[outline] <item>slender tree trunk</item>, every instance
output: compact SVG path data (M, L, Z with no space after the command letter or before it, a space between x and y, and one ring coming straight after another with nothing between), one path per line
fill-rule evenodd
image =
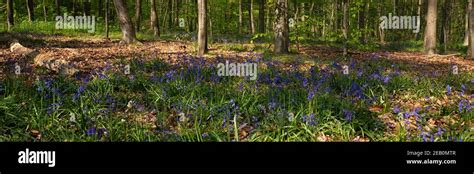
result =
M105 0L106 5L105 16L105 28L106 38L109 39L109 21L110 11L109 13L110 5L110 0Z
M299 9L297 1L298 0L294 0L295 4L294 2L295 10L294 19L295 25L294 23L295 33L295 38L296 38L295 40L296 44L297 52L299 52L299 39L298 41L299 35L298 27L299 23Z
M168 10L167 8L168 14L168 32L171 32L173 27L173 26L172 22L173 24L172 11L173 11L172 8L173 1L172 0L168 0Z
M180 7L180 3L181 5L180 1L182 0L176 0L175 9L175 24L178 25L179 25Z
M443 17L442 20L443 21L441 27L441 35L440 40L441 40L443 45L443 49L442 51L444 54L447 50L448 40L449 34L450 25L449 27L450 15L449 17L451 5L450 0L445 0L444 3Z
M418 4L417 15L421 17L421 9L423 4L422 3L423 1L422 0L418 0ZM415 35L416 40L419 40L420 38L420 32L417 32ZM422 22L420 21L419 21L420 23ZM420 26L421 28L421 25Z
M243 13L242 15L243 11L242 13L243 9L242 0L239 0L239 27L238 25L239 34L242 34L242 30L243 26L242 27L243 21Z
M7 19L8 31L12 31L11 30L14 25L14 17L13 19L14 15L13 4L13 0L7 0Z
M56 9L55 7L56 13L57 16L61 16L61 9L60 8L61 4L61 0L55 0L55 5Z
M254 34L255 32L254 20L253 15L253 0L249 0L249 10L248 8L249 12L248 10L249 14L249 30L250 34Z
M140 30L141 14L141 0L136 0L135 3L135 25L136 29L135 27L136 32L139 32Z
M46 6L46 2L47 1L43 0L43 7L44 21L47 22L47 13Z
M74 17L77 13L76 0L72 0L72 14Z
M201 56L208 52L207 37L207 0L198 0L198 55Z
M90 0L83 0L83 15L87 15L86 16L90 15L90 10L91 6L90 8L91 3Z
M29 22L35 21L34 20L34 4L33 0L27 0L27 4L28 18Z
M160 36L159 23L156 10L156 0L150 0L151 4L151 11L150 15L151 27L153 31L153 33L155 37L158 36L158 37Z
M465 23L465 34L463 44L464 46L468 46L469 44L469 17L470 13L469 4L473 3L472 2L472 0L468 0L468 6L466 6Z
M359 30L360 31L362 32L360 37L359 40L360 43L365 44L366 39L365 36L366 31L364 31L365 29L365 8L368 3L364 1L362 1L366 3L364 3L359 6L359 14L358 18Z
M98 0L97 3L97 12L96 12L98 17L101 17L102 15L103 7L103 3L102 5L103 1L102 0Z
M470 52L469 54L471 59L474 59L474 0L470 0L469 5L469 27L470 32L469 41L469 48Z
M276 3L276 8L275 13L276 19L274 31L275 33L274 52L278 54L285 53L289 53L289 36L288 15L288 0L277 0Z
M427 22L425 31L424 44L424 50L425 54L435 54L436 52L436 34L437 6L437 0L429 0L428 3Z
M122 37L122 42L127 44L132 43L137 41L135 31L128 14L128 10L124 0L113 0L116 11L117 14L119 19L120 25L122 32L123 36Z
M343 33L344 41L343 50L343 54L345 57L348 53L348 44L347 46L348 40L348 26L349 28L348 20L349 16L348 15L348 8L349 10L348 0L343 0Z
M259 8L258 25L259 26L258 31L260 33L265 33L265 0L259 0Z

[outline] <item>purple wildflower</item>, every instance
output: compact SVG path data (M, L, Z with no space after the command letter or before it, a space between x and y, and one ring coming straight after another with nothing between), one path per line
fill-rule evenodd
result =
M396 114L400 113L400 108L397 106L393 108L393 113Z
M446 90L447 95L451 95L451 91L452 89L450 85L447 85Z
M347 110L348 109L343 109L343 113L345 117L345 120L349 122L351 122L353 118L354 114L353 111Z
M86 133L88 135L94 135L96 132L96 128L94 127L92 127L88 129Z

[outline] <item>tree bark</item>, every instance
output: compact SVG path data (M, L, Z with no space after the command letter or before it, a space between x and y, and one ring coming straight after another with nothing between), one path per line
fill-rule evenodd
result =
M14 25L14 20L13 16L14 18L13 12L14 14L13 7L13 0L7 0L7 19L8 31L12 31L11 30Z
M140 30L141 13L141 0L136 0L135 3L135 22L136 32L139 32Z
M450 17L451 1L447 0L445 0L444 3L443 11L442 15L443 15L441 28L441 32L440 39L443 45L443 49L442 51L444 54L447 50L447 49L449 34L448 35L450 27L449 25Z
M150 0L151 4L151 11L150 15L151 27L153 31L153 33L155 37L158 36L158 37L160 36L159 23L158 19L159 19L157 15L156 8L156 0Z
M27 6L28 16L29 22L35 21L34 20L34 4L33 0L27 0Z
M121 30L123 35L122 38L122 42L127 44L132 43L137 41L136 36L136 34L133 26L129 17L127 7L124 1L125 0L113 0L116 11L119 19Z
M469 42L470 58L473 59L474 59L474 0L471 0L471 1L468 6L469 6L469 13L470 11L469 18L469 26L470 33Z
M106 5L105 16L105 28L106 38L109 39L109 25L108 22L109 24L110 11L109 13L110 6L109 8L110 4L110 0L105 0Z
M208 52L207 37L207 0L198 0L198 55L201 56Z
M90 0L83 0L83 15L87 16L90 15L90 4L91 4Z
M47 1L43 0L43 7L44 21L47 22L47 13L46 6L46 2Z
M249 10L248 8L249 16L249 30L250 34L254 34L255 32L254 20L253 15L253 0L249 0Z
M468 46L469 44L469 17L470 13L469 4L473 3L472 2L472 0L468 0L468 5L466 6L465 23L465 34L463 44L463 46Z
M418 2L417 15L421 17L421 9L423 4L422 3L423 1L422 0L418 0ZM416 40L419 40L420 38L420 32L417 32L415 35ZM420 23L422 22L420 21L419 21ZM421 25L420 26L421 28Z
M61 12L60 8L61 4L61 0L55 0L55 6L56 14L57 16L61 16Z
M243 12L242 0L239 0L239 24L238 26L239 34L242 34L242 30L243 26L242 27L243 21L243 16L242 12L243 14L242 10Z
M289 53L289 36L288 15L288 0L277 0L276 3L276 8L275 12L276 20L274 28L275 35L274 48L274 52L278 54L287 53Z
M348 8L349 10L348 0L343 0L343 34L344 40L343 51L343 55L346 56L348 52L348 44L347 46L348 40L348 26L349 28L348 21Z
M265 0L259 0L259 10L258 25L259 29L258 27L258 32L261 33L265 33Z
M168 10L167 8L168 14L168 29L169 31L167 32L171 32L173 27L173 23L172 12L173 11L172 8L173 1L172 0L168 0Z
M424 45L424 50L425 54L435 54L436 52L436 35L437 7L437 0L431 0L429 1L428 2L428 7L427 16L426 18L427 22L425 30Z

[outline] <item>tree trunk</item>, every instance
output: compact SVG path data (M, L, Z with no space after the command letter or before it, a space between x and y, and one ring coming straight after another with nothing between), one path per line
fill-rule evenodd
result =
M346 56L348 51L347 45L348 39L348 26L349 28L348 20L349 16L348 15L348 8L349 10L348 0L343 0L343 34L344 40L343 51L343 55Z
M473 3L472 2L472 0L468 0L468 6L466 6L465 23L465 34L463 44L463 46L468 46L469 44L469 13L470 15L469 4Z
M276 8L275 12L276 20L274 28L275 35L274 48L274 52L278 54L285 53L289 53L289 36L288 15L288 0L277 0L276 3Z
M173 11L172 8L172 2L173 4L172 0L168 0L168 10L167 8L168 14L168 32L171 32L173 27L173 23L172 12Z
M358 25L359 31L361 31L362 32L360 37L359 40L360 43L365 44L366 39L365 36L366 31L365 30L365 8L368 3L366 2L359 6L359 10L358 21L359 27Z
M109 13L110 6L109 8L110 4L110 0L105 0L106 5L105 16L105 28L106 38L109 39L109 25L108 22L109 24L110 11Z
M474 0L471 0L471 1L468 6L469 6L469 13L470 11L469 18L469 23L470 29L469 27L470 33L469 42L470 58L473 59L474 59Z
M249 10L248 8L249 16L249 30L250 34L254 34L255 32L254 22L253 15L253 0L249 0Z
M60 8L61 4L61 0L55 0L55 6L56 14L57 16L61 16L61 12Z
M123 35L122 38L122 42L127 44L132 43L137 41L136 36L136 34L128 14L128 11L126 7L127 7L124 1L125 0L113 0L116 11L119 19L121 30Z
M418 2L417 15L421 17L422 0L418 0ZM419 40L420 38L420 32L417 32L415 35L416 40ZM420 23L422 22L420 21L419 21ZM421 25L420 26L421 28Z
M160 36L159 23L156 10L156 0L150 0L151 4L151 11L150 15L151 27L153 31L153 33L155 37L158 36L158 37Z
M47 22L47 13L46 6L46 2L47 1L43 0L43 7L44 21Z
M239 0L239 24L238 26L239 34L242 34L242 30L243 26L242 27L243 21L243 16L242 12L243 14L242 10L243 12L242 0Z
M431 0L429 1L428 2L428 7L427 16L426 18L427 22L425 30L424 45L424 50L425 54L435 54L436 52L436 26L437 14L437 0Z
M208 52L207 37L207 0L198 0L198 55L201 56Z
M135 3L135 20L136 32L139 32L140 30L141 13L141 0L136 0Z
M87 16L90 15L90 4L91 4L90 0L83 0L83 15Z
M33 0L27 0L27 6L28 16L29 22L35 21L34 20L34 4Z
M14 15L13 4L13 0L7 0L7 19L8 31L12 31L11 30L14 25L14 17L13 19Z
M95 14L99 17L103 16L102 15L103 7L103 3L102 5L103 1L102 0L98 0L97 3L97 12L96 13L98 14Z
M259 9L258 26L259 26L258 31L260 33L265 33L265 0L259 0Z
M450 25L449 27L450 15L449 17L450 12L451 2L450 0L445 0L444 3L444 9L442 14L443 16L442 20L441 31L440 40L441 40L443 45L443 49L442 51L444 54L447 50L448 40L449 34Z

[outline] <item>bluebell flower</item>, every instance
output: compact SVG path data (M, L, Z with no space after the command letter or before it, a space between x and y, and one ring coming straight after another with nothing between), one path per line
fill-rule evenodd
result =
M354 114L352 111L345 109L343 109L343 113L345 117L345 120L349 122L351 122L353 118Z
M405 119L406 117L406 119L409 118L411 116L409 112L405 112L403 115Z
M304 78L303 83L303 87L307 87L308 85L308 79L306 78Z
M97 132L98 139L101 139L105 133L107 136L107 129L105 128L100 128ZM91 135L93 135L92 133Z
M423 142L424 142L428 141L426 140L426 136L424 132L422 132L420 136L422 137Z
M309 125L313 126L313 125L317 124L315 122L315 116L312 112L312 114L310 114L309 119L310 123L309 121Z
M400 113L400 108L397 106L393 108L393 113L396 114Z
M96 134L96 128L94 127L92 127L90 128L86 131L87 136L88 135L92 135Z
M361 77L363 75L363 71L360 69L358 69L357 72L357 77Z
M458 109L459 113L462 113L465 107L464 100L461 100L458 105Z
M307 100L312 100L315 94L314 91L310 90L312 91L309 91L307 98Z
M441 136L443 132L443 130L439 127L438 126L437 136Z
M205 139L209 137L208 133L203 133L202 136L203 139Z
M474 83L474 78L473 78L469 81L472 83Z
M385 76L383 79L383 81L386 85L390 80L390 76L386 75L388 76Z
M446 90L447 95L451 95L451 91L452 89L450 85L447 85Z

